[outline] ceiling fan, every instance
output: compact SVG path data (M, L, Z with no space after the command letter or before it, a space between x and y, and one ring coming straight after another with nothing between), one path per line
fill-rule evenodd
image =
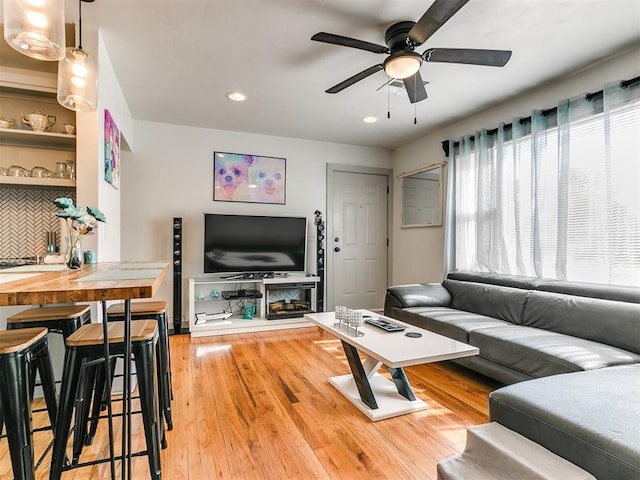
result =
M442 62L503 67L511 57L511 51L498 50L442 48L429 48L421 54L414 50L423 44L446 22L470 0L436 0L417 22L404 21L393 24L385 32L385 46L335 34L320 32L312 36L311 40L365 50L379 54L388 54L387 58L380 64L375 65L329 88L326 93L335 94L383 69L390 77L403 81L411 103L415 103L428 98L419 70L423 62Z

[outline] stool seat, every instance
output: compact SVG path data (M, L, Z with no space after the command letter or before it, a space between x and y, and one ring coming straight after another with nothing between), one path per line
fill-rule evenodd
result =
M166 313L166 301L144 301L142 302L131 302L131 315L158 315ZM106 313L110 316L124 316L124 303L118 303L109 306Z
M22 351L30 347L47 334L47 329L43 327L36 327L32 328L13 330L0 332L0 355L3 355Z
M102 324L98 323L84 325L65 340L68 347L96 345L102 345L104 337ZM131 322L131 341L133 342L153 339L157 331L157 324L156 320L137 320ZM124 324L119 322L115 322L107 324L108 339L109 343L124 343Z
M72 319L82 315L90 310L90 305L73 305L71 306L63 306L47 307L31 308L10 316L7 319L7 324L16 323L38 322L42 321Z

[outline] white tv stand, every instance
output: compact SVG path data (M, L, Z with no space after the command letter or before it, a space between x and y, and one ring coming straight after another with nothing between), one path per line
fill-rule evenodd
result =
M269 313L269 303L275 298L306 295L312 311L316 309L316 287L319 277L293 274L289 275L277 275L271 278L235 279L210 276L188 277L188 315L190 336L195 337L306 327L313 325L302 317L307 311L302 311L298 314L294 311L284 313L283 318L267 319L274 316L273 312ZM250 306L256 304L256 311L251 319L242 319L242 306ZM225 318L217 314L231 311L232 316Z

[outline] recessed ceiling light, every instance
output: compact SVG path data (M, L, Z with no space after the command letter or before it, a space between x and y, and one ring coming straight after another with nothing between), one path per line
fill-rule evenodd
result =
M369 116L365 117L361 120L365 123L374 123L378 121L377 117Z
M228 99L229 99L236 102L242 102L246 100L247 96L244 94L240 92L230 92L226 95Z

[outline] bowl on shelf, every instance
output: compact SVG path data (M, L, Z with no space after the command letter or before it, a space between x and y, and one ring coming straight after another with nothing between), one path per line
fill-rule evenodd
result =
M21 177L27 177L29 176L29 172L24 168L20 166L14 165L10 167L9 168L7 174L8 176Z
M0 128L7 128L5 129L13 128L14 124L14 121L5 119L3 116L0 116Z
M31 169L31 177L38 178L50 178L51 176L51 172L46 168L39 166L37 166Z

